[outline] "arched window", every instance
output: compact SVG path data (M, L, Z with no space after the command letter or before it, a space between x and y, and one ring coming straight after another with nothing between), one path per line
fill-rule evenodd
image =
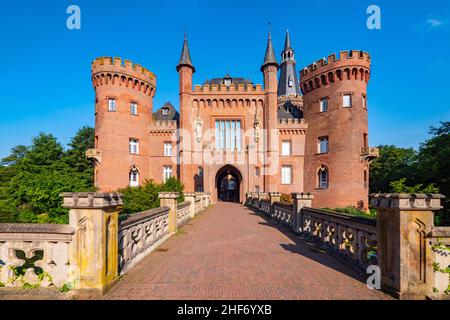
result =
M318 188L321 189L327 189L329 185L329 181L328 170L325 166L320 167L317 174L318 176Z
M129 186L131 187L135 187L139 186L139 169L134 166L130 169L129 174Z

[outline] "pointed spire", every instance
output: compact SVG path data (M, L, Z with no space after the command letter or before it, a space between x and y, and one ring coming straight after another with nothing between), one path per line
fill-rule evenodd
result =
M189 49L186 31L184 34L184 41L182 50L179 62L177 66L177 72L183 66L188 66L192 68L194 73L195 71L195 69L192 63Z
M264 67L270 65L274 65L278 68L279 65L278 64L275 55L272 42L271 34L270 30L268 36L268 41L263 65L261 67L261 71L263 71Z
M289 50L293 49L291 47L291 45L289 31L290 30L286 29L286 36L285 40L284 51Z

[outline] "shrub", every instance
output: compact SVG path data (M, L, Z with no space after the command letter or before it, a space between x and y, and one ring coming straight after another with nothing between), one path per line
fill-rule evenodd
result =
M152 180L146 180L143 185L136 187L128 187L118 190L123 196L123 204L120 210L120 215L128 215L156 208L160 206L160 202L157 193L167 191L179 192L180 194L177 202L183 202L184 198L183 191L184 187L182 183L175 178L172 177L164 183L160 184L156 183Z

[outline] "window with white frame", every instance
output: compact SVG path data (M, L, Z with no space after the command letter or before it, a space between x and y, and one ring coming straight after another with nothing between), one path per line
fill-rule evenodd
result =
M325 137L319 137L318 140L318 152L319 154L328 153L329 149L329 143L328 136L323 136Z
M168 115L169 111L169 109L167 108L163 108L162 111L163 116L164 115Z
M241 120L215 120L215 145L217 150L236 150L241 151Z
M281 175L281 183L284 184L292 184L292 166L282 166Z
M328 110L328 99L326 98L322 98L320 101L320 112L327 112Z
M165 182L170 178L172 177L172 167L170 166L164 166L163 169L163 181Z
M291 142L289 141L282 141L282 146L281 155L284 156L290 156L291 154Z
M139 140L135 139L130 139L129 142L129 150L130 154L139 154Z
M136 103L132 102L131 101L130 108L130 114L132 115L136 115L138 114L137 105Z
M132 167L130 170L129 175L129 186L132 187L137 187L139 184L139 171L136 167Z
M114 112L115 110L116 112L116 100L113 98L109 98L108 101L108 111Z
M168 157L172 156L172 143L168 142L165 142L164 145L164 156Z
M351 94L344 94L343 97L343 107L346 107L347 108L352 106L352 98Z
M322 189L326 189L328 188L329 180L328 174L328 170L326 167L322 166L318 171L318 188Z

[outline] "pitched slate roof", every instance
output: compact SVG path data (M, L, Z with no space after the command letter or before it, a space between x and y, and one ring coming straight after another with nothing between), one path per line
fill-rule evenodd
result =
M174 107L170 102L166 102L162 107L153 113L153 119L156 120L173 120L178 121L179 119L179 114ZM167 114L163 114L163 109L167 109Z

